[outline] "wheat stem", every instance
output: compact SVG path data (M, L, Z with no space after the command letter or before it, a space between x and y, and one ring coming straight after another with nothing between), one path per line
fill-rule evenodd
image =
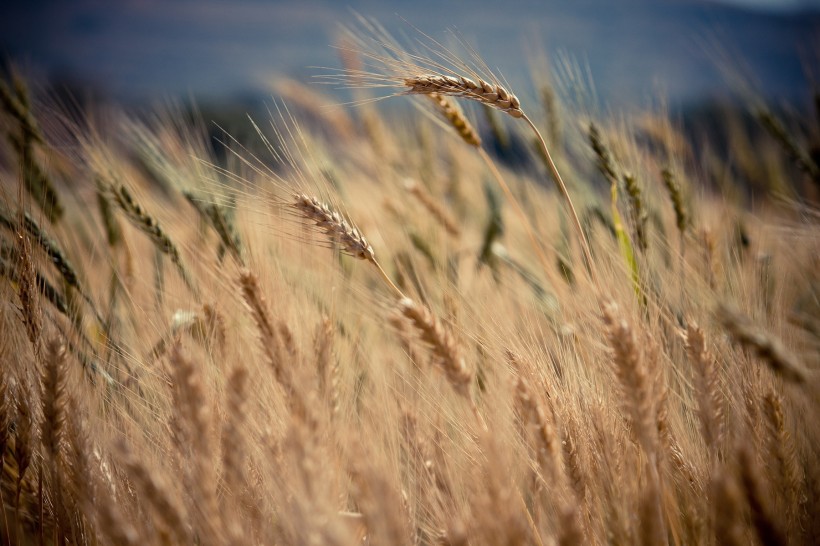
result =
M536 136L551 174L559 189L565 199L570 210L577 233L580 240L585 259L590 276L593 282L597 285L597 279L589 245L573 203L566 186L552 158L545 141L536 126L527 115L522 113L521 117L532 129Z

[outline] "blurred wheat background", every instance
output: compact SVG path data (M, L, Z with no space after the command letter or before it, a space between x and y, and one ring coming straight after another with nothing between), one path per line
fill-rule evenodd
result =
M0 491L2 544L812 544L820 534L820 237L820 93L814 82L817 53L804 41L801 74L778 87L755 81L755 58L743 59L728 41L707 44L730 101L691 103L691 91L658 91L652 82L631 77L655 95L643 102L600 92L593 63L543 50L506 59L478 57L509 34L503 28L483 41L399 22L400 33L368 17L346 14L347 29L337 29L311 80L280 75L264 80L276 97L258 101L250 117L236 103L181 101L150 105L115 88L84 95L10 64L0 85ZM773 28L799 16L778 12Z

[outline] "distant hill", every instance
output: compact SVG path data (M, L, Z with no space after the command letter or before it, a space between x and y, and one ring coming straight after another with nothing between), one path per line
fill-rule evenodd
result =
M418 0L411 5L397 0L365 0L350 3L357 12L380 19L391 30L413 36L413 29L399 17L439 38L446 27L455 26L476 47L491 67L499 69L521 95L531 92L528 57L544 48L553 57L560 52L589 65L599 97L614 106L643 104L661 88L676 102L696 101L727 91L727 84L710 58L719 43L738 66L746 65L764 94L771 98L801 98L809 87L806 67L820 75L820 9L808 8L797 11L765 11L700 0L602 0L505 2ZM224 3L210 2L121 3L73 2L4 3L0 11L0 50L15 61L97 85L116 98L143 100L161 95L225 96L238 93L266 94L270 74L287 73L305 79L314 72L307 66L339 66L333 48L337 24L355 20L344 4L335 1L261 2L246 0Z

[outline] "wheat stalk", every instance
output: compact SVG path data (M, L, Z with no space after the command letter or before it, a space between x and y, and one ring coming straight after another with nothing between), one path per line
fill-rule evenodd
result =
M177 247L156 219L147 212L140 204L136 202L127 188L121 185L117 188L112 188L113 197L115 201L133 225L148 235L158 251L168 256L177 269L186 286L198 297L199 292L183 263L180 253Z

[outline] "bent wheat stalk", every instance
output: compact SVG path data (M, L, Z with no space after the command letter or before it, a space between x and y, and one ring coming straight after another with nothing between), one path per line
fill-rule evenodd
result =
M568 206L579 238L587 267L593 282L597 284L597 280L589 246L570 195L544 140L538 129L528 116L523 112L519 99L500 85L487 82L480 78L476 81L465 76L451 76L432 74L427 74L404 78L404 85L407 89L406 94L444 95L464 98L476 101L506 113L514 118L524 120L535 134L551 175ZM500 182L505 193L510 193L505 183Z

